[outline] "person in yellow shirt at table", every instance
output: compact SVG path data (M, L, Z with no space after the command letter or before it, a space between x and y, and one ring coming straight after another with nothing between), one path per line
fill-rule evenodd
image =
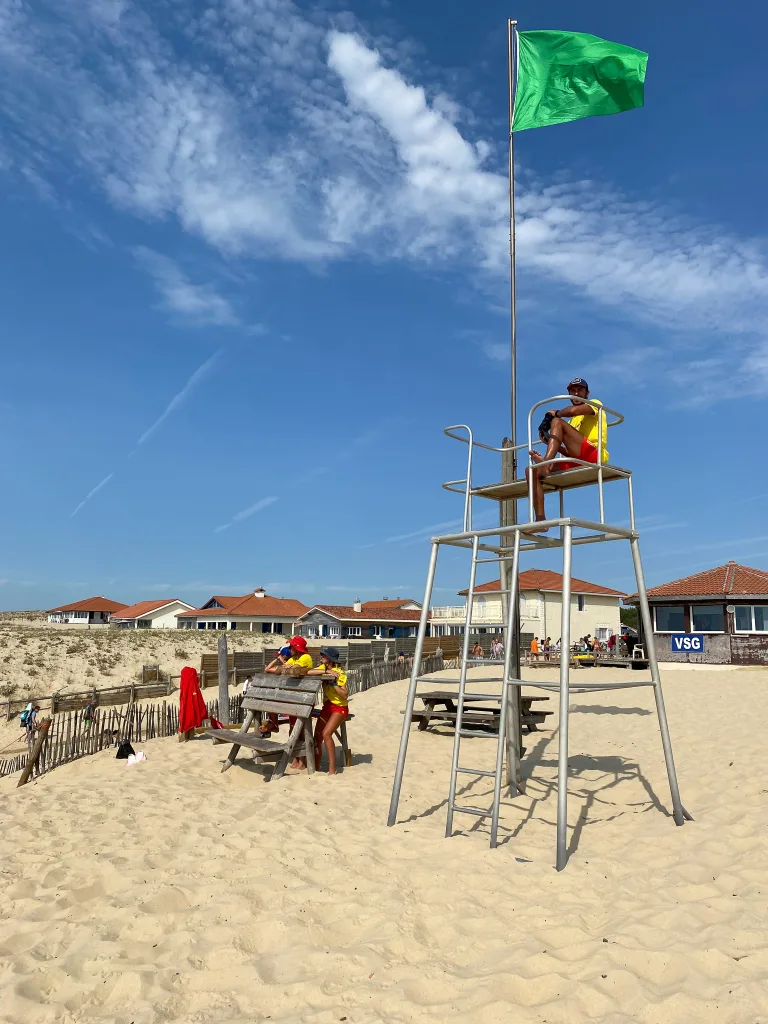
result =
M544 494L542 481L549 474L579 468L583 462L598 464L608 462L607 437L608 431L606 414L601 411L598 415L593 406L584 401L590 394L587 381L578 376L569 383L567 390L572 399L572 404L557 410L547 410L551 418L548 438L541 435L548 445L543 456L532 449L529 454L534 466L526 470L533 493L533 500L536 522L545 520ZM538 463L554 459L559 454L582 460L578 464L563 458L544 466ZM598 406L603 404L596 399L590 399ZM549 527L542 527L538 532L546 532ZM598 444L601 448L598 459Z
M339 662L340 656L338 649L331 647L322 647L320 655L322 666L312 670L308 675L331 675L333 680L323 680L323 690L324 702L314 731L316 768L320 767L323 745L327 751L329 763L328 774L333 775L337 774L336 765L336 754L333 736L344 720L349 717L347 677Z
M305 638L297 635L292 638L286 646L290 649L286 652L285 647L281 648L277 657L265 668L265 672L277 674L282 670L283 666L288 667L297 665L308 670L313 669L313 660L307 649L307 642ZM265 737L269 737L271 733L279 731L278 714L269 714L260 727L260 734ZM289 732L292 727L295 719L289 718Z

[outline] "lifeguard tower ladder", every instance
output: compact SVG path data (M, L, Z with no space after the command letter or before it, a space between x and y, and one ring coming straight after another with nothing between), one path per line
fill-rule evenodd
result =
M478 443L467 425L453 425L443 433L468 445L466 478L445 483L444 488L464 494L463 530L459 533L433 537L427 579L387 825L393 826L396 819L418 684L459 684L445 834L451 837L455 812L491 819L490 846L496 847L504 765L510 797L524 791L519 772L520 747L519 694L522 686L560 692L557 791L557 870L564 868L567 861L567 805L569 694L646 686L653 687L675 825L691 819L680 798L658 666L635 521L631 471L606 463L596 465L579 459L568 459L574 468L550 474L543 479L544 493L558 491L560 503L559 517L534 523L533 497L527 478L480 486L473 485L473 457L478 448L508 457L515 448L500 448ZM573 546L626 539L630 544L651 678L650 682L570 682L570 608ZM521 678L511 657L520 639L517 634L520 552L561 547L563 551L560 685ZM471 550L471 562L461 658L458 678L422 676L421 663L439 549L444 545ZM470 643L477 565L497 562L500 567L505 650L502 674L468 678L468 667L499 665L488 659L470 659ZM501 683L500 693L469 693L472 704L484 701L500 703L495 772L461 765L462 739L490 734L466 728L463 721L467 685ZM472 505L475 497L506 503L528 498L528 521L505 523L507 505L501 504L500 527L475 530L472 524ZM485 809L456 804L457 775L488 776L494 779L491 806ZM597 485L600 522L565 516L564 500L567 490ZM614 481L626 481L629 528L605 523L604 484ZM528 413L528 444L516 448L530 450L540 442L532 436L532 420L538 408L572 402L571 395L559 395L537 402ZM597 411L599 435L598 451L602 450L602 430L623 423L623 415L586 399ZM539 533L542 527L549 527L548 533Z

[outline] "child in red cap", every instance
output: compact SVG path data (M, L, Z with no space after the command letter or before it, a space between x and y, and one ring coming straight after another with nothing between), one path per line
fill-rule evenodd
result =
M290 652L290 657L286 658L281 654L266 667L265 672L275 674L284 666L288 667L297 665L308 671L313 668L313 659L307 651L307 640L303 637L298 635L291 638L289 642ZM279 726L277 714L269 714L267 718L260 726L260 734L265 737L269 737L271 733L279 731ZM295 720L291 720L289 728L291 728Z

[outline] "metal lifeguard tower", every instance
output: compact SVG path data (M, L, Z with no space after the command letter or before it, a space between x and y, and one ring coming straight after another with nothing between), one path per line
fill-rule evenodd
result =
M520 449L531 450L537 442L532 435L532 420L538 408L572 400L570 395L559 395L537 402L528 413L528 444L500 448L478 443L467 425L446 427L445 434L468 445L466 478L445 483L444 488L464 494L463 530L459 533L434 537L387 823L395 825L418 684L458 684L457 708L447 808L446 836L452 836L455 812L491 819L490 843L496 847L503 777L512 797L523 791L518 772L520 755L519 696L522 685L560 693L557 789L557 870L561 870L567 862L567 807L569 694L648 686L653 688L675 822L678 826L691 817L681 804L654 644L646 644L651 681L570 683L570 607L573 546L614 541L630 542L644 633L649 640L653 635L635 522L631 471L606 463L596 465L568 457L572 468L543 478L545 492L559 492L559 516L542 522L534 522L533 499L527 476L505 482L476 485L473 479L473 463L477 449L500 454L502 465ZM562 547L563 563L560 676L559 684L520 678L518 644L519 572L521 552ZM458 676L450 679L421 675L421 663L438 556L442 545L470 550L471 560L462 651ZM468 678L468 667L500 665L487 659L470 659L470 641L477 566L486 563L500 564L505 651L502 674ZM470 702L487 701L500 703L495 772L461 764L462 738L490 735L466 728L463 719L467 685L500 683L500 693L470 692ZM493 777L492 805L484 809L456 804L458 774ZM605 517L604 486L617 480L626 482L629 527L607 524ZM583 487L597 487L598 521L565 515L565 492ZM472 528L473 501L478 497L500 503L500 526L487 529ZM608 428L624 422L620 413L586 399L597 411L599 435L598 452L602 451L603 420ZM528 521L516 523L517 514L505 515L505 503L528 499ZM549 534L537 533L543 527L549 527Z

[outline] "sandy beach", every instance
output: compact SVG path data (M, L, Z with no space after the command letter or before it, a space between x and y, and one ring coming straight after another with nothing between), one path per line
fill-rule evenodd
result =
M413 732L397 827L385 826L406 683L392 683L354 697L349 733L356 763L340 775L290 776L272 785L245 755L223 776L219 770L226 747L159 739L145 745L148 762L129 769L109 751L65 766L17 792L14 778L0 781L0 855L4 897L0 904L0 1021L131 1024L273 1021L364 1024L436 1021L630 1024L755 1024L768 1020L768 863L766 835L766 670L676 672L668 676L665 693L684 804L696 820L680 829L673 826L651 691L643 689L571 698L570 866L554 872L557 719L526 739L527 795L502 806L503 845L489 850L487 823L459 816L455 838L443 838L451 740L446 731ZM471 764L492 760L494 740L471 740ZM468 783L467 802L482 803L490 779Z

